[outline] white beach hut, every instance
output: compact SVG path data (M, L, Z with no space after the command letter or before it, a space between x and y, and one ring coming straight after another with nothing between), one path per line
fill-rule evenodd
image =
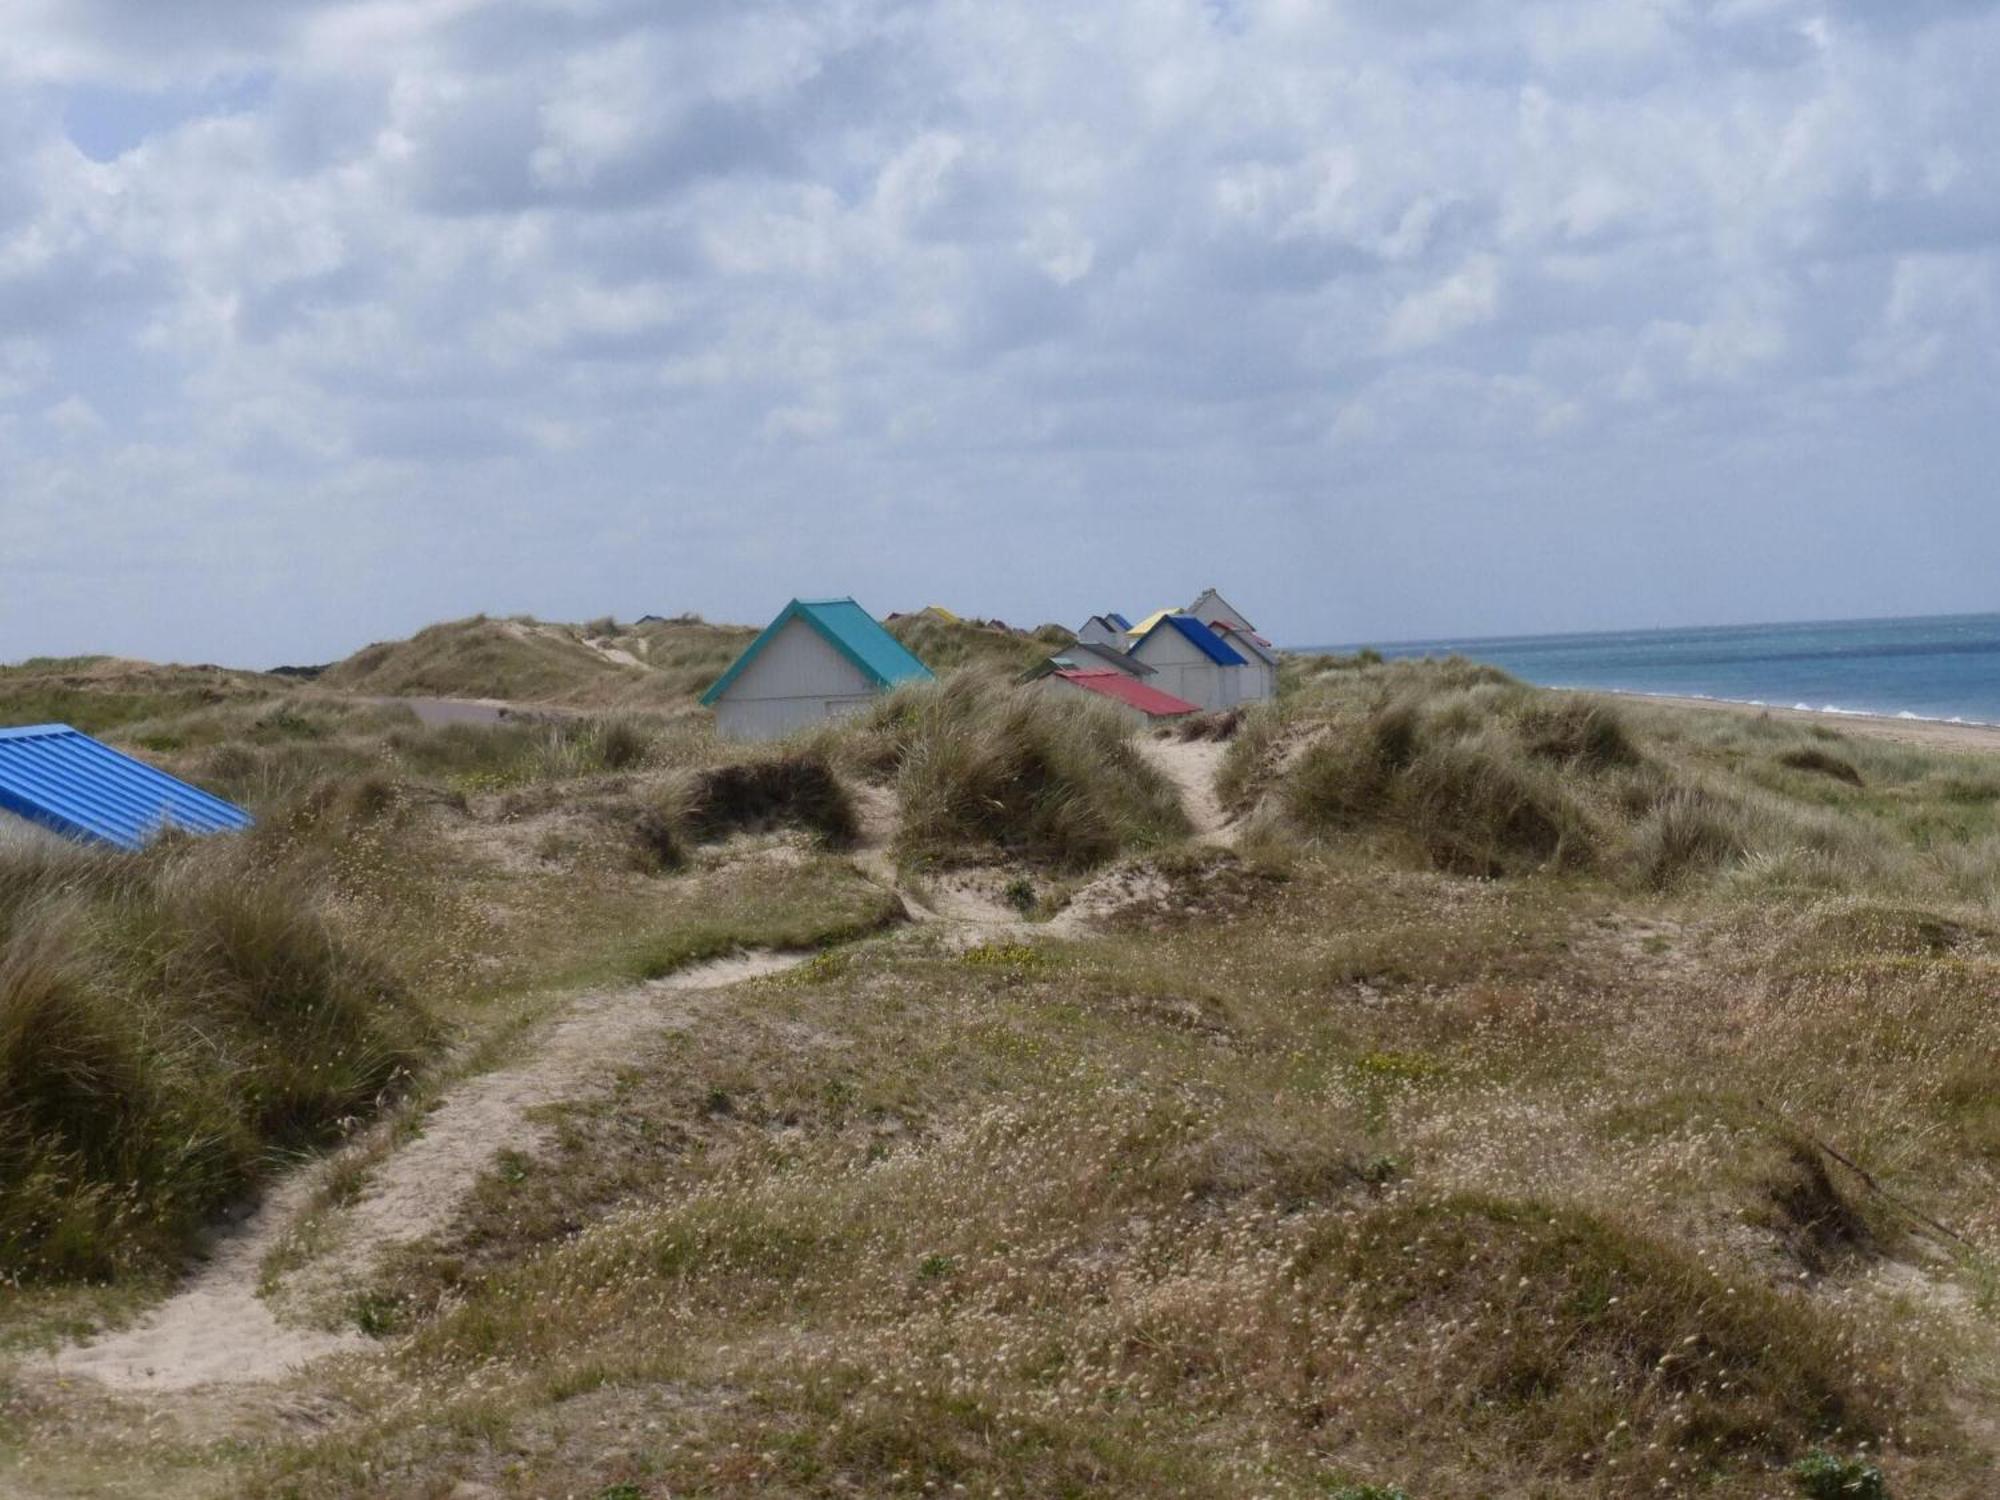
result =
M1244 694L1255 687L1247 678L1250 663L1220 635L1190 615L1169 613L1157 616L1131 649L1132 659L1155 670L1147 685L1207 710L1225 709L1246 700Z
M900 682L931 680L933 674L854 599L792 600L704 695L701 702L715 709L718 730L726 739L767 740L857 710Z

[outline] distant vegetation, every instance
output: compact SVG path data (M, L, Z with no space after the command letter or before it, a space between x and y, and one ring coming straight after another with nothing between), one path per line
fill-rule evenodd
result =
M886 628L934 672L944 673L968 666L985 666L1006 674L1022 672L1075 639L1072 632L1057 626L1044 626L1032 632L961 620L947 620L933 611L925 610L891 619Z
M327 687L356 694L491 699L580 708L666 708L690 702L716 678L755 635L749 628L714 626L690 618L622 627L608 618L584 627L481 616L431 627L408 640L370 646L328 669L318 680Z

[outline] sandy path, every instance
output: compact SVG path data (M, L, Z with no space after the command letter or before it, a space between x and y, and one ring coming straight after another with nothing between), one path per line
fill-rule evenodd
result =
M120 1390L181 1390L212 1384L275 1381L310 1361L366 1342L357 1334L282 1327L258 1292L261 1264L309 1200L320 1174L300 1171L271 1191L255 1211L215 1236L206 1262L176 1294L132 1327L56 1354L54 1371L61 1377L86 1377Z
M1176 786L1197 838L1207 842L1227 846L1236 842L1237 831L1223 808L1215 788L1216 775L1228 748L1225 742L1214 741L1179 741L1147 739L1138 742L1142 755Z
M1605 691L1598 696L1628 699L1638 705L1654 705L1751 716L1762 716L1815 726L1860 738L1879 739L1936 749L2000 754L2000 726L1969 724L1857 714L1838 714L1786 707L1764 706L1711 699L1671 697Z
M284 1301L310 1307L337 1306L343 1290L364 1280L383 1253L445 1227L472 1183L505 1150L532 1152L546 1140L547 1128L528 1117L538 1107L590 1095L608 1085L641 1037L691 1024L698 1010L689 998L793 967L811 955L762 952L695 966L655 983L579 997L515 1066L470 1078L451 1090L423 1124L422 1133L383 1162L358 1200L332 1222L333 1250L299 1271L284 1290ZM294 1228L322 1175L308 1170L281 1183L255 1212L218 1239L207 1262L181 1290L134 1326L56 1355L57 1375L91 1377L114 1389L164 1391L271 1381L327 1355L366 1345L364 1337L283 1323L259 1291L262 1262Z

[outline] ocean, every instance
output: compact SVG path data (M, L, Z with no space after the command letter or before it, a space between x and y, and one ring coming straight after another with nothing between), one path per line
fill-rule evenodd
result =
M1460 655L1493 664L1524 680L1544 686L1617 690L1644 694L1709 698L1841 714L1860 714L2000 725L2000 614L1410 642L1376 646L1387 657Z

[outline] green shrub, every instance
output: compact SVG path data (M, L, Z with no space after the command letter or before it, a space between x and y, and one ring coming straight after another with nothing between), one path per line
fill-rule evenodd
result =
M1825 1451L1816 1451L1794 1465L1791 1474L1800 1492L1812 1500L1889 1500L1889 1492L1881 1469L1858 1460L1845 1460Z

